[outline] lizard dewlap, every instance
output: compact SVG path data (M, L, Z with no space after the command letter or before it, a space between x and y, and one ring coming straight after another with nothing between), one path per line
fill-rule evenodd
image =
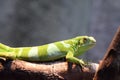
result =
M76 56L78 56L82 54L93 47L95 45L96 41L93 37L85 36L80 36L70 39L56 42L44 45L39 46L27 47L10 47L5 45L1 43L0 44L0 57L3 57L7 59L9 58L10 59L19 59L29 61L49 61L58 59L64 57L70 62L76 63L79 64L84 64L84 62L80 59L76 58Z

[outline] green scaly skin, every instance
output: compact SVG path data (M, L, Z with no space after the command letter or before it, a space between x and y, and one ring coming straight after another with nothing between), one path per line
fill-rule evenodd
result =
M40 46L26 47L10 47L5 45L1 43L0 44L0 57L2 57L8 59L19 59L29 61L41 61L39 62L46 61L52 61L60 58L65 57L68 62L70 62L78 64L85 65L85 62L83 60L76 58L78 56L82 54L93 47L95 45L96 41L93 37L85 36L80 36L78 37L77 37L70 39L62 41L60 41L44 45Z

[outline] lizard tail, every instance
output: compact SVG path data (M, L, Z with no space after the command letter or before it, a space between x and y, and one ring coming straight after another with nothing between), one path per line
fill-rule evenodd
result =
M11 48L8 46L1 43L0 44L0 52L8 52Z
M0 44L0 58L3 57L1 58L5 58L14 59L16 57L14 53L12 48L8 46L1 43Z

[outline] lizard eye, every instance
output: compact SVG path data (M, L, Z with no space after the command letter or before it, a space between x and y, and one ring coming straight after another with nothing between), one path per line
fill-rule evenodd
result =
M84 44L87 43L88 39L86 38L82 38L84 39L81 39L78 43L79 46Z
M85 43L89 40L87 38L83 38L83 43Z

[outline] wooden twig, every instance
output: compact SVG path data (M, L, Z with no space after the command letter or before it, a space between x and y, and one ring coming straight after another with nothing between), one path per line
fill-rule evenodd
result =
M120 80L120 27L119 27L110 45L102 61L99 66L98 70L95 75L94 78L94 80Z
M69 72L68 65L68 63L66 62L55 62L49 63L51 62L47 63L35 63L29 62L18 60L14 60L12 61L5 61L7 62L1 61L0 68L0 79L3 80L92 80L93 77L98 65L94 63L95 64L91 63L90 64L90 65L85 67L83 70L83 72L81 72L80 67L74 64L73 63L72 68Z

